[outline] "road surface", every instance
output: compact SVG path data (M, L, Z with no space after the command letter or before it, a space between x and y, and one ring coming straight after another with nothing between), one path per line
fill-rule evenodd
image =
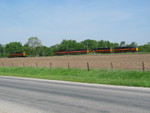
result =
M58 81L45 80L31 79L24 78L4 77L0 77L0 113L150 113L150 88L123 87L119 86L103 85L98 85L82 83L77 83Z

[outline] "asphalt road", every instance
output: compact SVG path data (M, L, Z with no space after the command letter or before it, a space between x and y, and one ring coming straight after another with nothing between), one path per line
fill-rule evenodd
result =
M114 86L100 85L89 84L75 83L59 81L40 80L34 79L17 78L9 77L0 77L0 113L150 113L150 88L143 88Z

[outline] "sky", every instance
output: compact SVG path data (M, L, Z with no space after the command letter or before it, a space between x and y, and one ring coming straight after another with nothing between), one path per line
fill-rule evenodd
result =
M41 40L42 44L49 47L53 45L58 44L62 42L62 40L75 40L78 42L88 39L95 40L107 40L111 42L118 43L124 41L127 43L136 42L139 46L150 42L150 0L0 0L0 44L4 45L13 42L20 42L24 45L30 37L37 37Z

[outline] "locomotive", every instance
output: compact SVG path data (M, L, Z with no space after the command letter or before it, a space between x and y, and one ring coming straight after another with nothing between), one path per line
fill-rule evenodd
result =
M74 50L63 50L57 51L56 50L55 55L72 55L85 54L89 53L90 52L86 49L78 49Z
M95 48L97 49L92 49L91 52L98 53L112 53L113 51L113 49L111 48Z
M10 58L17 57L26 57L26 53L24 52L14 52L16 53L12 53L8 54L9 59Z
M89 50L85 49L71 50L63 50L57 51L56 50L55 55L75 55L80 54L95 53L118 53L133 52L138 52L138 48L136 47L115 47L114 49L110 48L97 48Z
M116 47L115 49L114 47L114 52L117 53L130 52L137 52L138 50L138 48L136 47Z

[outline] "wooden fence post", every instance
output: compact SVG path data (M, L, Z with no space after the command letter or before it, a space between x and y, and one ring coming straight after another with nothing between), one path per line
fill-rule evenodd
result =
M89 72L90 69L88 61L87 64L87 69Z
M2 61L2 65L4 68L4 63Z
M23 61L23 67L25 67L25 63Z
M70 67L70 65L68 61L68 70Z
M12 64L12 68L14 66L13 62Z
M51 61L49 65L51 69L52 66Z
M37 61L36 63L36 67L38 67Z
M143 61L142 64L142 70L145 71L145 66Z
M111 69L113 69L113 63L111 61Z

